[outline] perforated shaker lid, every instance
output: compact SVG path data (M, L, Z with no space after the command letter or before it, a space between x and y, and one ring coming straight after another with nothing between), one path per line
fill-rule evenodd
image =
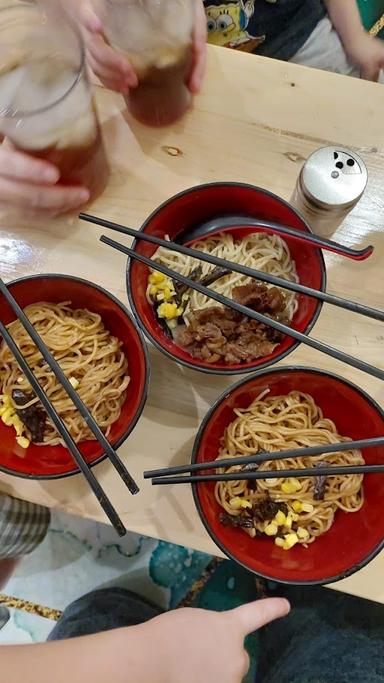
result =
M341 147L330 147L319 148L307 160L302 170L301 177L303 191L316 203L327 209L339 209L346 208L356 203L363 193L367 183L368 176L366 167L362 159L355 153Z

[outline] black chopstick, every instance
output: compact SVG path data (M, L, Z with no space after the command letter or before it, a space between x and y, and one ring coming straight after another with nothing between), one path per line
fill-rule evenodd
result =
M84 221L99 225L130 236L168 249L175 252L221 267L237 272L246 276L260 280L288 290L300 293L364 316L384 322L384 311L372 308L360 303L352 301L294 282L239 264L185 246L174 242L170 242L152 235L117 224L110 221L82 213L78 216Z
M274 479L295 477L296 478L304 478L320 476L328 476L362 474L384 473L384 464L376 465L328 466L330 467L294 469L266 471L249 471L245 472L183 476L156 478L152 480L152 485L165 485L207 482L216 482L233 481Z
M3 323L0 320L0 333L11 352L14 356L21 370L26 377L37 397L38 397L65 443L74 460L81 471L119 536L123 536L127 533L125 527L112 504L105 493L102 487L89 467L84 458L63 422L23 356L19 348Z
M347 451L353 449L359 449L384 446L384 436L371 438L339 442L332 444L326 444L280 451L268 452L263 452L255 454L236 457L236 456L216 460L158 469L144 472L144 479L154 478L219 468L240 465L259 464L270 461L284 459L289 459L299 457L312 457L325 454Z
M142 263L152 269L159 271L172 279L181 283L207 296L225 306L233 309L248 317L257 321L299 341L312 348L379 379L384 380L384 371L324 343L285 325L269 317L248 308L210 289L162 265L155 262L151 259L103 235L100 239L101 242Z
M68 395L100 444L111 462L132 494L138 493L139 489L136 483L117 454L108 441L95 420L71 384L58 363L49 351L24 312L10 292L0 277L0 291L3 295L15 313L17 317L37 347L53 373Z

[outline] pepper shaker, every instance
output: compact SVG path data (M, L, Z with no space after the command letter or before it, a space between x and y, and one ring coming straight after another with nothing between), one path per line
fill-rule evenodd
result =
M356 205L360 199L366 187L368 176L366 167L362 159L355 153L345 148L329 146L316 150L307 160L302 168L292 197L291 202L301 213L316 233L330 235L337 228L347 215Z

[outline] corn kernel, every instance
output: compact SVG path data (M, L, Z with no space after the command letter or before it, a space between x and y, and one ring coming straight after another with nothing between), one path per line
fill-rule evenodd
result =
M294 478L289 478L284 481L281 486L281 490L285 493L289 494L298 492L302 487L298 479Z
M306 502L303 502L302 505L302 511L308 513L309 513L313 512L314 508L315 507L311 504Z
M25 438L27 437L19 436L16 440L18 445L22 448L25 449L26 449L29 447L30 443L29 439Z
M14 421L13 425L17 436L22 436L24 431L24 426L20 419L18 418Z
M286 515L280 510L279 510L276 515L274 519L274 520L278 526L283 526L286 522Z
M252 505L249 501L245 499L241 499L241 507L244 509L252 509Z
M162 273L155 271L149 276L149 283L152 284L157 284L162 283L165 279L165 275Z
M293 509L295 513L300 513L302 510L303 509L301 501L297 500L296 500L291 503L292 510Z
M7 426L12 426L12 419L14 414L14 410L11 408L7 408L1 417L3 423Z
M300 491L302 489L302 485L297 478L291 478L291 482L293 486L294 486L296 491Z
M291 529L293 521L292 517L288 512L288 515L286 517L286 521L284 526L288 529Z
M276 523L275 522L271 522L265 527L264 532L265 534L269 536L273 536L277 534L278 530L278 527Z
M280 537L276 537L275 540L275 545L281 548L283 548L285 543L284 539Z
M299 539L304 541L308 540L310 535L308 531L303 527L298 527L297 531L296 532Z
M242 505L242 500L241 498L237 496L238 497L234 497L229 500L229 504L232 509L237 510L241 509Z
M73 377L72 377L68 379L73 388L76 390L80 383L79 380Z
M298 537L296 533L291 533L286 535L285 535L283 548L284 550L288 550L292 548L299 541Z
M177 305L174 303L162 303L158 308L157 312L159 317L161 318L172 319L178 317L177 309Z

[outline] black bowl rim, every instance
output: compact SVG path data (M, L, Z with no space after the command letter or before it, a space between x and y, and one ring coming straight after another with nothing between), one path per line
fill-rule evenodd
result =
M287 349L272 359L251 367L235 369L227 368L212 368L200 366L195 362L177 358L160 344L142 321L138 313L130 285L131 277L131 258L127 259L126 284L128 299L134 316L138 324L145 335L154 346L172 361L198 372L211 375L219 375L223 376L242 375L272 367L276 363L280 361L297 349L301 342L297 340ZM211 187L226 186L236 186L259 191L278 200L287 207L291 209L303 223L311 235L313 232L309 225L297 210L286 201L274 193L254 185L248 183L229 181L220 181L197 185L177 193L162 203L149 215L140 228L140 232L144 232L148 224L155 216L172 202L187 194ZM323 301L318 301L314 314L302 334L309 334L319 318L323 305ZM319 249L319 254L321 274L321 291L326 291L327 279L325 262L321 249ZM136 251L138 241L136 237L131 248Z
M316 374L333 378L353 389L365 399L375 411L379 413L384 421L384 410L369 394L352 382L334 373L308 366L282 366L266 369L261 372L254 373L252 377L243 378L229 387L212 405L204 417L196 435L192 452L191 462L195 464L200 443L208 422L216 410L225 399L229 397L234 390L250 382L257 377L272 374L292 372L306 372L310 374ZM346 578L357 572L371 562L381 551L384 547L384 538L360 561L345 571L333 576L314 580L293 580L276 578L267 574L259 573L238 559L224 546L210 527L204 515L198 494L198 484L192 482L192 491L194 500L200 519L212 540L228 558L254 574L268 580L287 585L317 585L330 584Z
M148 348L141 330L137 324L136 319L124 304L114 295L101 286L86 279L71 275L55 273L49 273L45 274L39 274L21 277L7 283L7 288L22 282L32 281L44 278L54 279L63 278L81 283L89 286L99 291L116 304L126 316L137 333L143 351L145 372L143 391L141 399L135 414L132 420L122 436L115 442L110 444L114 449L118 449L126 440L136 426L146 404L151 376L151 366ZM72 471L57 474L37 475L30 473L21 473L9 468L3 466L0 461L0 471L7 474L20 478L32 480L51 480L62 479L80 474L80 470L76 467ZM104 451L98 458L87 465L92 468L102 462L108 457Z

